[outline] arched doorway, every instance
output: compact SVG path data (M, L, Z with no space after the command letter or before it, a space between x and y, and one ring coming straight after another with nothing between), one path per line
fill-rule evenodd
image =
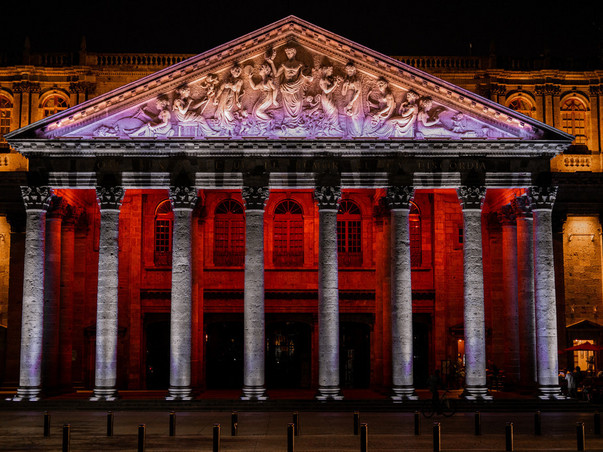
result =
M371 364L370 359L370 325L365 323L353 322L342 322L340 326L340 379L342 388L368 388L370 383Z
M236 321L220 321L207 324L206 329L206 383L208 389L240 389L243 385L243 325L242 321Z
M300 322L293 322L279 321L277 322L269 323L266 332L266 383L268 388L281 388L294 389L309 388L311 383L311 330L310 325Z
M167 313L152 313L144 315L145 357L145 380L147 389L167 389L169 385L170 371L169 373L170 357L170 315Z

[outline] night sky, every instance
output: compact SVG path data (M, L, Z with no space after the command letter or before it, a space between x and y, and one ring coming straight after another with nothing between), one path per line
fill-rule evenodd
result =
M490 0L410 1L381 2L362 0L362 6L351 6L353 1L286 1L275 2L226 0L155 2L119 0L48 1L44 2L8 0L1 6L0 52L21 52L25 36L29 36L33 52L50 51L78 51L82 35L86 36L88 50L92 52L155 52L200 53L292 14L387 55L487 55L492 47L498 55L537 58L547 53L554 57L603 58L603 0L571 1Z

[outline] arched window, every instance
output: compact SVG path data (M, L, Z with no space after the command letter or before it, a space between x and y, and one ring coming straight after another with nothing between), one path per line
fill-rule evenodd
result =
M303 266L303 212L301 206L292 200L286 200L278 204L275 210L274 223L274 240L273 261L276 266Z
M11 101L6 97L0 95L0 143L4 142L4 135L10 131L12 110L13 106Z
M566 100L561 107L561 111L562 129L566 132L575 136L576 138L573 144L580 144L584 145L587 143L586 120L586 115L587 109L585 104L579 99L574 97Z
M410 252L411 250L411 267L421 267L422 263L422 236L420 212L417 206L412 202L409 214Z
M59 112L65 110L69 107L67 100L63 97L58 95L51 95L44 100L42 105L43 113L43 117L47 117Z
M533 105L526 97L519 96L514 98L509 102L508 107L513 110L523 114L529 117L533 117L534 108Z
M172 234L173 214L170 202L169 200L163 200L157 207L155 212L154 231L154 262L156 266L171 266L172 260Z
M337 222L338 250L338 257L339 265L343 267L358 266L362 266L362 238L361 215L360 210L356 204L349 200L342 200L339 207Z
M245 252L245 229L244 210L242 205L236 201L231 199L227 199L218 204L215 211L214 230L214 265L219 266L241 266L244 264Z

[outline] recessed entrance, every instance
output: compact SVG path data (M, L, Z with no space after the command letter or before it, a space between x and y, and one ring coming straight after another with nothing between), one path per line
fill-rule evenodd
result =
M431 324L432 320L430 314L422 314L413 314L413 381L416 388L425 388L429 377L430 341Z
M371 364L370 359L370 327L368 324L355 322L342 322L340 325L340 380L342 388L368 388L370 383Z
M243 385L243 321L222 321L220 322L211 323L206 326L206 380L208 389L240 389Z
M311 330L310 325L299 322L288 322L282 321L268 324L266 334L266 382L268 388L283 388L292 389L309 388L311 383Z
M153 313L144 315L145 353L145 367L146 389L167 389L169 385L170 338L170 315L167 313Z

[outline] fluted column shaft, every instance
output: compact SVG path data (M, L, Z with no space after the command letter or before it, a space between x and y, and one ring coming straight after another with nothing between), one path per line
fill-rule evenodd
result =
M391 308L392 362L392 397L393 401L412 400L417 400L414 388L413 377L413 341L411 263L409 222L410 201L414 193L413 187L404 186L389 187L387 198L391 213Z
M192 289L192 214L197 198L196 188L192 187L172 187L170 191L170 199L172 203L174 215L172 234L172 276L171 299L170 334L170 385L167 400L191 400L191 352L192 348L191 339Z
M319 372L318 377L319 383L317 400L338 400L343 398L340 388L339 361L339 308L338 265L337 220L338 205L341 195L340 187L322 186L315 189L315 197L318 202L319 212L319 252L318 275L318 316L319 338Z
M118 254L119 210L124 191L121 187L97 188L97 196L100 208L99 260L98 269L96 340L95 375L95 386L91 400L115 400L117 396L117 355L118 333L118 285L119 263Z
M556 303L553 247L552 232L552 210L557 191L557 187L531 187L530 194L532 205L534 228L534 257L537 351L538 381L540 397L544 399L557 398L561 396L558 380L558 353Z
M486 192L485 187L469 186L460 187L457 191L462 206L464 222L464 238L463 242L464 268L464 324L465 346L465 379L466 383L464 397L470 400L491 398L487 395L486 376L485 323L482 242L481 208Z
M43 338L45 242L45 232L46 214L52 192L49 187L21 187L22 196L26 207L26 224L23 290L21 336L20 367L19 386L14 400L39 400L41 385Z
M266 400L265 385L265 326L264 303L264 206L269 194L267 187L243 187L243 198L245 202L246 224L246 244L244 282L244 373L243 378L244 382L242 400Z

